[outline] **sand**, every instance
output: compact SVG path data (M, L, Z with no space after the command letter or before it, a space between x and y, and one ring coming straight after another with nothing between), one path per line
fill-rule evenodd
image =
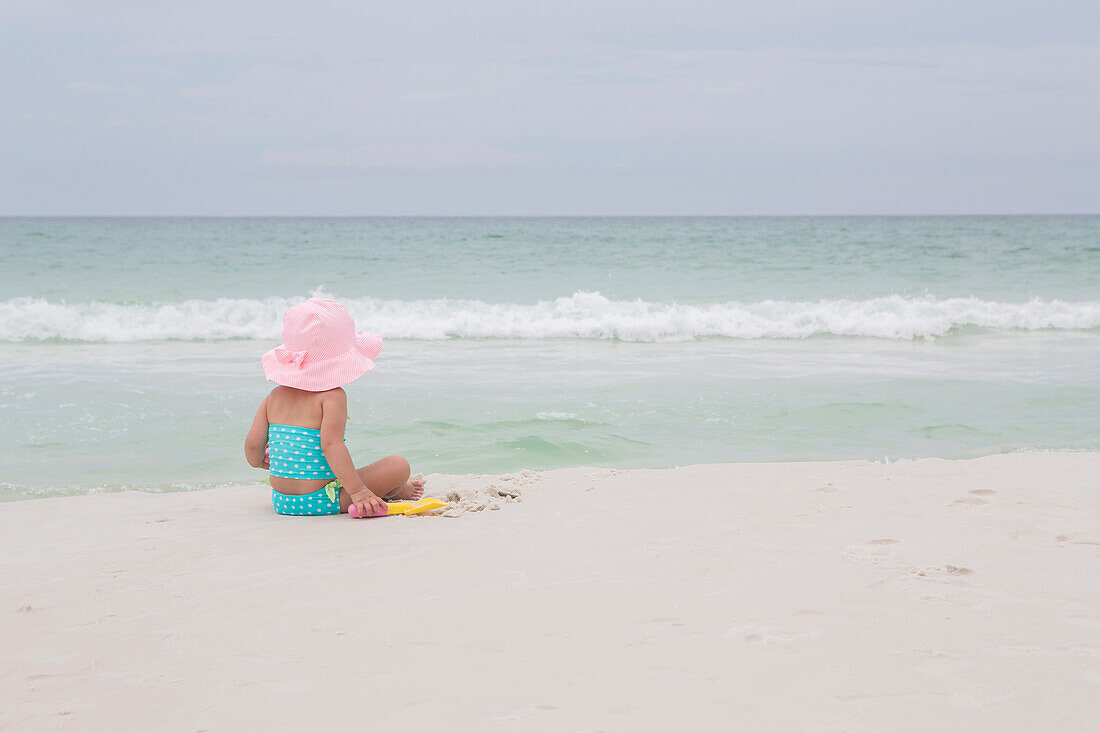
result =
M384 731L947 730L1097 730L1100 717L1100 454L1031 454L963 461L925 460L900 466L858 462L708 465L666 470L573 469L506 476L428 476L429 494L457 498L457 516L288 518L272 514L265 486L170 494L128 493L0 503L0 730L380 730Z

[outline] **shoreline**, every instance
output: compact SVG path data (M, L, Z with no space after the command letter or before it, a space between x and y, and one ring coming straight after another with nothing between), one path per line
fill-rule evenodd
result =
M1019 450L976 455L964 454L958 455L911 457L902 456L892 459L888 454L881 459L859 458L764 460L727 461L688 463L682 465L629 467L617 466L598 466L582 464L542 469L519 469L502 473L479 472L458 473L432 472L425 475L442 481L444 487L463 485L467 480L476 484L480 479L490 480L494 477L525 474L542 474L577 470L627 472L650 471L675 471L696 467L755 466L774 465L779 466L849 464L864 464L870 466L902 466L927 461L964 462L985 460L1001 456L1062 455L1100 455L1100 451L1089 448L1057 448L1043 449L1025 448ZM178 482L169 487L162 485L142 485L137 483L121 485L103 484L73 490L78 493L60 493L69 489L22 486L8 483L0 486L14 493L0 494L0 505L49 499L69 499L90 496L107 496L129 493L153 495L261 488L270 489L266 478L257 481L237 480L209 480Z
M455 494L468 509L455 518L433 516L372 519L282 517L272 512L265 485L158 493L131 491L0 503L0 607L9 614L0 634L0 728L7 730L132 728L257 730L374 723L391 730L660 730L728 724L749 729L914 730L1092 729L1100 720L1094 705L1100 670L1100 453L1043 453L883 464L860 461L706 464L670 469L573 468L499 475L428 475L428 495Z

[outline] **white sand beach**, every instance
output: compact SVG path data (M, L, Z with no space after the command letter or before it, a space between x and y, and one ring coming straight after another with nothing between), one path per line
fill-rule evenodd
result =
M850 731L1097 730L1100 720L1100 453L1028 453L961 461L930 459L900 466L860 462L701 465L669 470L570 469L508 476L428 476L429 495L518 487L521 498L452 517L290 518L272 513L266 486L167 494L125 493L0 503L0 730L250 731L254 730L519 731L811 730Z

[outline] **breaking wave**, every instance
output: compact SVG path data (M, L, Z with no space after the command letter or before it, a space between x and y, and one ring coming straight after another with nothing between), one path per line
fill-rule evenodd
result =
M473 300L416 300L342 299L361 328L395 339L596 339L635 342L683 341L704 338L764 339L801 339L823 335L909 340L942 336L964 328L1011 330L1084 330L1100 328L1100 301L1071 302L1035 299L1018 304L977 299L891 296L862 300L777 301L684 304L609 299L597 292L577 292L570 296L531 304L489 303ZM23 296L0 303L0 341L63 340L86 342L132 342L168 340L280 339L282 314L300 298L190 300L176 303L67 303Z

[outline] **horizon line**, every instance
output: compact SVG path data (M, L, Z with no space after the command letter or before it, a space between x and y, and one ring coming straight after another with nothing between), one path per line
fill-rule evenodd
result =
M436 214L222 214L45 214L38 213L18 214L0 214L0 219L360 219L608 219L671 219L684 218L741 219L764 218L904 218L1027 217L1081 217L1100 216L1100 212L1033 212L1017 213L995 212L971 212L967 213L838 213L758 214L706 214L702 213L684 214Z

